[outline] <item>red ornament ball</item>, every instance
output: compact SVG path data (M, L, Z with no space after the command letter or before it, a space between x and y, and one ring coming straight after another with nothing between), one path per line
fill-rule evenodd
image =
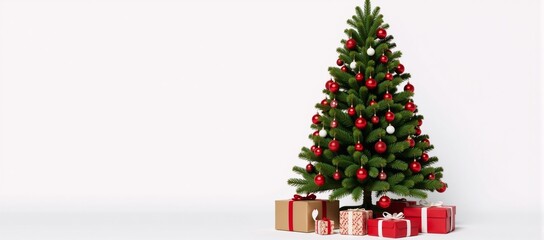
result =
M375 104L377 104L377 103L373 98L369 103L370 107L371 106Z
M367 125L367 121L363 118L361 116L355 120L355 126L360 129L362 129L366 127Z
M405 69L404 65L399 63L399 65L395 68L395 72L398 74L400 74L404 73Z
M388 72L388 73L385 74L385 79L390 81L393 80L393 74L392 74Z
M344 64L343 60L339 59L337 59L336 63L338 66L342 66Z
M359 72L359 73L356 74L355 77L358 82L360 82L364 80L364 76L363 74Z
M323 152L322 148L318 146L315 150L314 153L314 154L316 157L320 157L321 156Z
M347 110L348 115L350 116L354 116L356 113L356 109L352 106L354 105L350 106Z
M365 169L361 166L357 171L356 174L357 179L361 181L365 180L367 178L368 174L367 170Z
M379 61L383 64L385 64L389 61L388 60L387 56L383 55L381 55Z
M324 185L325 183L325 177L320 173L318 174L314 177L314 183L318 186L320 187Z
M429 155L428 154L424 152L423 154L422 152L421 159L425 162L427 162L429 159Z
M333 119L330 124L331 129L332 128L336 128L338 125L338 121L335 119Z
M421 141L424 142L428 145L430 145L430 140L429 139L425 139Z
M430 173L427 178L429 180L435 180L435 175L432 173Z
M387 179L387 174L382 170L378 175L378 179L383 181Z
M405 109L409 111L414 112L416 109L416 105L412 102L410 101L405 104Z
M409 147L414 147L415 145L415 140L411 138L407 138L409 139L405 140L409 143Z
M339 150L340 146L340 145L339 141L338 141L334 139L330 141L328 145L330 151L335 152Z
M404 89L404 91L407 91L414 92L415 89L413 85L408 82L405 86Z
M378 201L378 205L379 207L384 208L384 209L389 207L391 203L391 199L387 196L382 196Z
M371 77L369 77L365 83L365 85L368 89L372 90L372 89L376 88L377 84L377 81Z
M436 190L440 193L441 193L445 192L447 188L447 184L443 182L442 183L442 187Z
M315 114L312 118L312 122L315 124L319 124L321 122L320 120L320 116L319 114Z
M341 67L341 71L346 72L348 72L348 69L345 65Z
M357 43L355 39L351 38L347 40L345 46L346 44L346 48L350 50L355 50L357 46Z
M392 122L395 118L395 114L393 112L389 111L385 114L385 118L387 122Z
M335 82L331 79L326 82L326 86L325 86L328 91L330 89L330 85Z
M371 122L374 124L378 124L380 120L378 116L375 115L371 117Z
M421 164L418 162L414 160L410 165L411 166L409 166L412 172L417 173L421 171Z
M381 28L377 29L377 30L376 34L378 38L383 39L387 36L387 33L385 29Z
M315 166L310 163L309 162L306 166L306 172L311 173L313 173L315 169L314 167Z
M359 142L358 141L355 145L355 150L358 151L363 151L364 149L363 144L362 144Z
M321 105L324 106L328 106L329 104L328 99L324 99L321 101Z
M342 179L342 175L341 174L337 169L334 174L333 172L333 179L337 181L341 180Z
M316 131L311 135L315 136L319 136L319 131Z
M384 94L383 99L386 100L392 100L393 97L392 94L391 95L388 91Z
M318 147L314 145L312 146L311 146L310 150L313 152L315 152L315 149Z
M330 84L329 87L329 91L333 93L336 93L339 89L339 84L335 82L334 82Z
M385 142L384 142L380 139L377 143L376 141L374 148L376 152L382 154L380 153L384 153L387 149L387 146Z
M331 108L336 108L338 105L338 103L334 98L330 103Z
M422 133L420 128L419 127L415 127L415 135L418 136L422 134L420 133Z
M418 119L418 126L421 126L422 124L422 119Z

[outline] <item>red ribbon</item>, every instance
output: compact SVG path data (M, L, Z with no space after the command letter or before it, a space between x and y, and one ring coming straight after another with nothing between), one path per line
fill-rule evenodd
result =
M327 230L327 234L331 234L331 230L332 232L331 228L332 228L330 219L326 218L328 217L323 217L322 220L327 222L328 225Z
M294 210L293 209L293 205L294 201L312 200L316 200L316 196L313 194L307 194L307 196L303 197L297 194L296 193L290 202L289 200L288 211L288 219L289 231L294 231L293 220L293 214ZM326 219L327 213L327 200L320 200L322 203L322 217Z

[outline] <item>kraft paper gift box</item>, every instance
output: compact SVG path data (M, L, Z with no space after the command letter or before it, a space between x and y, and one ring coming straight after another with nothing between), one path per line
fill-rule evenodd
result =
M419 222L415 222L408 219L404 219L401 213L392 215L386 212L384 214L385 218L368 219L368 235L373 236L393 238L400 238L405 237L414 236L418 235ZM399 215L402 217L397 217ZM395 217L390 217L394 215Z
M295 198L288 200L275 200L275 229L280 230L302 232L315 232L315 219L312 218L312 211L317 208L318 214L316 219L322 219L325 217L337 223L339 222L339 200L334 200L330 201L326 200L315 199L315 194L312 199L307 197ZM338 226L334 227L338 229Z
M404 213L406 218L411 220L414 222L420 222L420 226L419 231L423 233L439 233L443 234L451 232L455 229L455 224L456 206L448 206L442 205L442 202L432 203L427 203L422 200L421 205L413 206L406 207Z
M340 211L340 234L345 235L367 235L367 220L372 218L373 213L372 210L358 209L350 209L346 210Z

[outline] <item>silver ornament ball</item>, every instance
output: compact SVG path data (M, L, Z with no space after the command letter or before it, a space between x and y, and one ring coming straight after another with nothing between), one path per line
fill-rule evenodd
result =
M388 134L392 134L396 131L395 130L394 126L390 125L386 127L386 131Z
M353 60L350 64L350 68L353 69L357 68L356 67L356 62L354 61Z
M367 50L367 55L369 56L373 56L375 54L375 50L371 47L370 46Z
M327 131L325 129L321 129L319 132L319 136L322 137L326 137L327 135Z

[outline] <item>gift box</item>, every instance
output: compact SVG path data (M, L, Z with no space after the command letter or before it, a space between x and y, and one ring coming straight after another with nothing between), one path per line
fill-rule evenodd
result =
M455 224L456 206L444 206L441 202L435 203L428 203L424 202L417 206L412 206L406 207L404 213L406 218L411 220L414 222L420 222L420 226L419 231L423 233L440 233L444 234L453 231L455 228Z
M372 218L373 213L372 210L358 209L350 209L348 210L340 211L340 234L347 235L367 235L367 220Z
M384 218L368 219L368 235L373 236L393 238L398 238L405 237L414 236L418 235L419 222L415 222L408 219L403 219L402 213L391 215L385 211Z
M288 200L275 200L275 228L278 230L305 232L311 232L315 231L315 220L311 214L314 209L319 210L316 219L322 219L325 217L337 223L339 222L339 200L334 200L330 201L326 200L315 199L315 195L311 194L306 197L301 197L295 194L295 198Z
M400 199L392 199L391 202L390 206L388 208L384 209L385 211L390 212L396 213L403 212L405 207L417 205L417 202L415 201L409 201L404 198ZM378 202L376 202L376 205L378 205Z
M334 227L334 221L327 218L323 218L322 220L316 220L315 227L315 231L317 234L324 235L329 235L333 233Z

